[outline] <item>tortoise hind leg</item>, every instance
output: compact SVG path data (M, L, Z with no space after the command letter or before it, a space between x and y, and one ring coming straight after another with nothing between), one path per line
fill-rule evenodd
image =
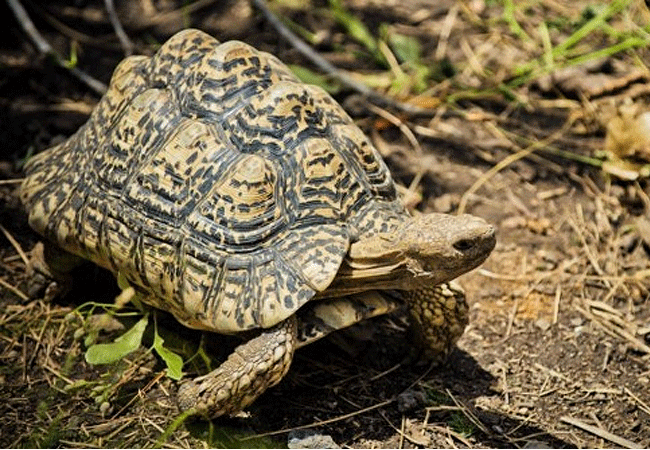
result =
M192 409L195 414L210 418L237 413L250 404L268 388L277 384L288 371L297 342L297 318L292 316L280 324L263 332L258 336L238 346L225 362L212 372L184 383L180 388L178 394L178 403L181 410Z
M468 307L464 291L456 282L450 282L434 286L424 287L408 292L406 300L411 317L411 328L415 335L415 341L420 344L424 358L435 362L442 363L463 333L468 323Z
M73 269L83 262L83 259L75 255L69 253L47 242L38 242L31 251L29 264L27 270L27 293L30 298L36 298L41 296L46 300L50 300L56 297L63 295L70 289L71 281L69 274Z

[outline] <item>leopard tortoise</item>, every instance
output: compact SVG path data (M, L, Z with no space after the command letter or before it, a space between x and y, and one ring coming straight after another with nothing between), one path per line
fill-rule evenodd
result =
M88 120L71 138L29 159L20 193L31 226L46 239L34 254L32 273L37 286L61 287L69 271L85 258L123 277L147 304L171 312L185 326L222 334L241 334L244 341L216 370L182 384L177 397L181 408L209 418L239 412L286 374L295 350L334 330L405 305L429 355L446 353L465 329L468 309L462 292L447 282L483 263L495 246L495 229L481 219L468 215L424 214L411 218L397 196L394 182L379 154L340 106L323 89L301 83L276 57L236 41L221 43L199 30L187 29L171 37L152 57L130 56L117 66L108 89Z

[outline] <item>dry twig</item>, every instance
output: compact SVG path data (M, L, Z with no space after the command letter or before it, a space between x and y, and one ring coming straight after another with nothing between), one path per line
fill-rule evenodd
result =
M513 163L528 156L534 152L550 144L558 139L572 127L573 119L569 119L564 124L562 128L543 140L536 141L524 149L505 158L480 177L462 196L458 208L458 214L465 212L468 200L475 192L497 173Z
M12 292L23 300L28 302L29 298L29 297L20 290L12 285L1 278L0 279L0 285L1 285Z
M281 429L279 430L248 436L241 439L243 441L254 439L262 437L276 435L286 433L297 430L308 428L318 427L324 425L337 422L343 420L386 406L392 403L395 399L390 399L371 406L346 414L329 419L315 422L308 424L295 427Z
M113 0L105 0L105 4L109 17L110 21L123 49L126 56L130 56L133 52L133 44L124 30L118 17L115 8Z
M584 308L578 305L574 307L588 319L611 336L619 339L621 338L625 340L635 349L650 356L650 347L636 337L637 330L635 326L622 318L622 314L605 303L596 301L585 301Z
M107 88L105 84L82 71L74 67L68 67L65 62L54 50L48 42L44 39L36 28L34 24L19 0L7 0L8 3L20 25L35 45L41 54L52 57L58 66L70 71L71 74L76 77L96 93L102 95L106 92Z
M559 419L568 424L572 425L590 433L614 443L622 447L631 449L640 448L639 444L637 444L607 431L601 428L587 424L580 420L569 416L564 416Z
M406 113L431 116L436 114L437 110L434 109L424 108L398 101L376 92L366 85L358 82L341 70L337 68L315 51L299 37L280 21L278 17L269 9L264 0L252 0L260 11L261 11L273 28L298 51L324 72L337 80L349 88L359 93L375 104L400 110Z
M17 252L20 257L26 266L29 264L29 259L26 254L23 250L21 246L5 227L0 224L0 230L11 244Z
M20 179L16 179L0 180L0 185L7 185L14 184L18 184L22 183L23 179L22 178Z

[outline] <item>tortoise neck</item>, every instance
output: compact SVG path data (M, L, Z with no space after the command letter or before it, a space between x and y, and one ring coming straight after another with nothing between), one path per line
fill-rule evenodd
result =
M409 290L413 288L415 278L405 261L400 261L396 263L394 259L388 260L386 264L366 264L346 257L342 264L333 283L323 292L319 294L319 297L331 298L354 294L371 290L396 289L403 290Z

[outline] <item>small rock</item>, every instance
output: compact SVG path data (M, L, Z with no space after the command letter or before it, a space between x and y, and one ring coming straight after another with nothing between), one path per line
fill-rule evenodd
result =
M580 317L575 317L570 319L570 324L575 327L576 327L580 326L584 324L584 320Z
M289 433L288 438L288 449L295 449L303 448L307 449L338 449L341 447L335 443L331 436L319 434L317 431L310 429L303 429L301 430L296 430Z
M426 397L423 392L409 389L405 391L398 395L397 400L397 407L400 413L404 413L411 410L418 408L422 405L426 403Z
M544 318L539 319L535 321L535 326L541 330L543 331L547 331L551 326L551 322Z

